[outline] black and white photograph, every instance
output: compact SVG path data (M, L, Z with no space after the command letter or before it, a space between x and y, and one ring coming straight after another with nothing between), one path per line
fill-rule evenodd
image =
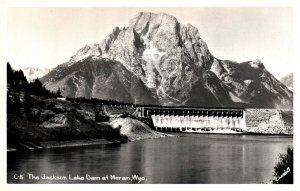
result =
M7 185L59 184L98 184L100 189L102 184L198 184L200 189L203 184L245 184L250 185L277 184L294 185L294 98L293 76L294 52L294 8L290 6L202 6L177 7L167 6L145 7L141 5L116 7L98 6L10 6L6 8L5 27L5 58L2 62L6 82L2 92L6 101L1 104L6 106L5 120L6 156L5 168Z

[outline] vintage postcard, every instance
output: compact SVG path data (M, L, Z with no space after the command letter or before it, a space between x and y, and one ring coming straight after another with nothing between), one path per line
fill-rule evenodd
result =
M60 5L41 6L8 4L5 8L5 59L3 63L6 77L4 92L6 108L5 114L6 162L6 187L19 188L19 184L34 185L66 185L76 188L75 184L100 187L109 184L183 185L194 184L200 189L202 185L238 184L257 185L269 184L277 190L276 184L285 184L291 189L295 189L294 166L294 94L293 77L295 17L295 5L233 6L174 6L144 6L138 3L131 6L84 6Z

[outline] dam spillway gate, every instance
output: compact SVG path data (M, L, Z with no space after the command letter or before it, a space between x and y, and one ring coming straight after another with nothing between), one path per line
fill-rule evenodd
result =
M242 132L246 128L245 117L245 113L244 109L237 109L203 108L175 108L153 107L141 107L139 109L141 118L151 118L154 127L156 131L194 131L205 131L228 130L232 130L236 132Z

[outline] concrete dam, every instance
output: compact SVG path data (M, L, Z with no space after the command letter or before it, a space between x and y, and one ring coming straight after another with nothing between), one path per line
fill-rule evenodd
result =
M246 129L245 114L245 109L231 109L209 108L178 108L156 107L139 107L139 114L141 118L150 118L152 119L155 130L160 131L186 131L190 132L197 131L201 131L212 132L228 130L236 132L242 132Z

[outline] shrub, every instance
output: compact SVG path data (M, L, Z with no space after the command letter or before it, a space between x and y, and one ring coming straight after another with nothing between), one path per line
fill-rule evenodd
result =
M279 159L274 168L274 176L273 183L278 184L293 184L293 148L289 147L287 149L287 153L285 154L281 154L279 155Z

